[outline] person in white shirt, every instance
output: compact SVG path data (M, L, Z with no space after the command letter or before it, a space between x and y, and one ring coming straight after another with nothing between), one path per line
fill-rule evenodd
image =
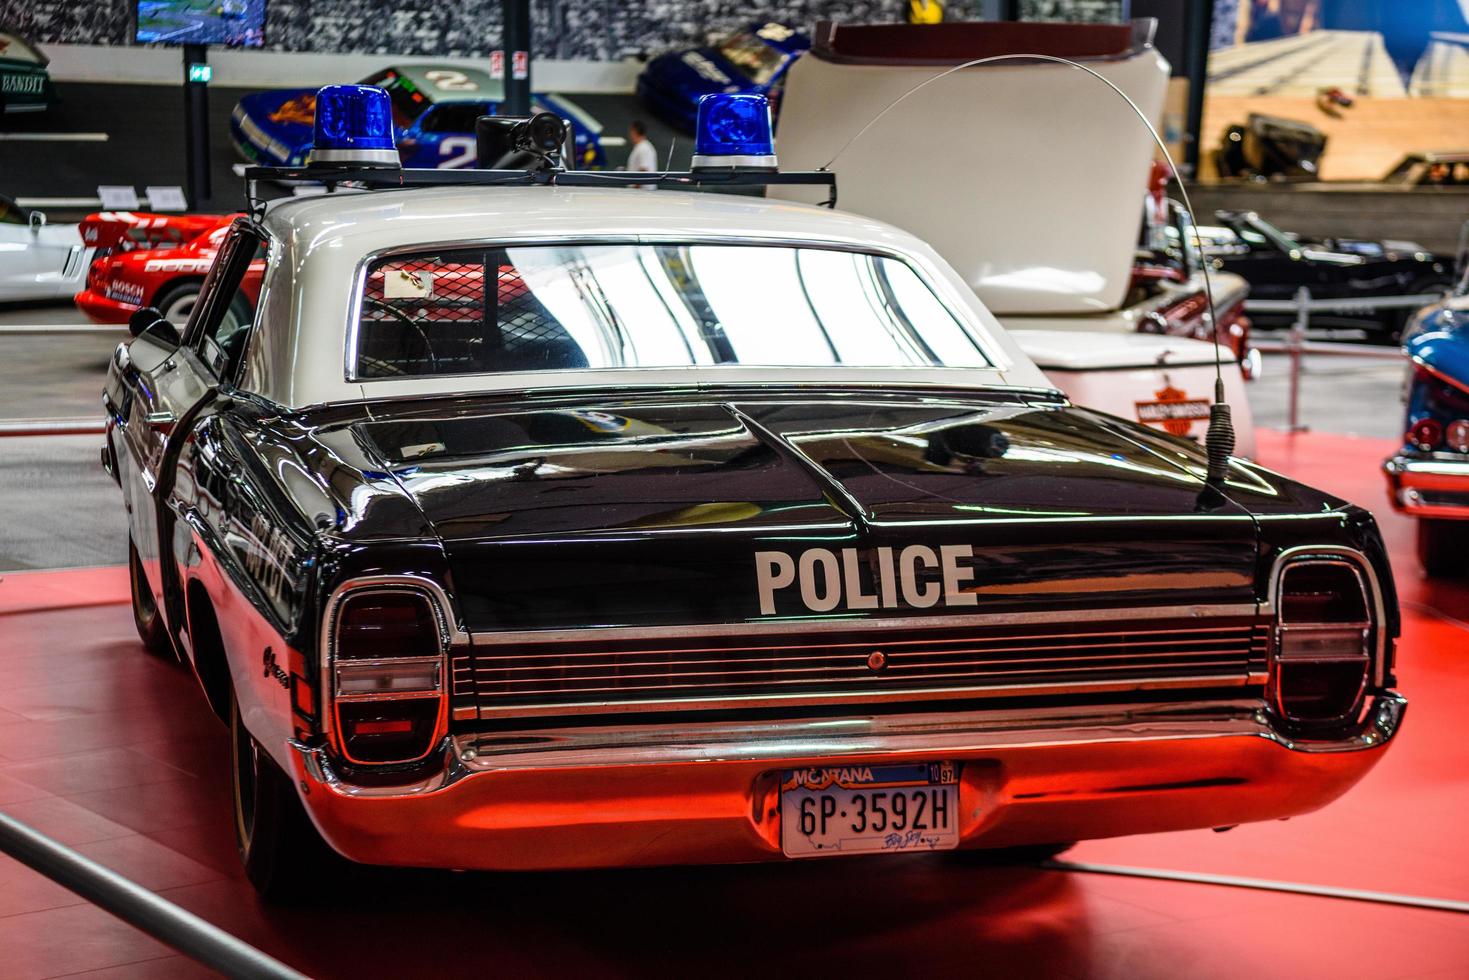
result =
M629 126L629 140L631 147L626 168L630 172L657 172L657 156L656 149L648 138L645 124L640 120L633 120ZM654 189L655 185L651 184L638 185L644 189Z

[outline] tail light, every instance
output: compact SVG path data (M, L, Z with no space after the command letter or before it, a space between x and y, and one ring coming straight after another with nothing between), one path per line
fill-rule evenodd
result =
M1324 557L1299 559L1283 567L1277 587L1276 624L1267 693L1276 713L1287 721L1302 724L1328 724L1348 721L1357 715L1371 672L1376 627L1373 608L1361 568L1354 562L1343 558Z
M1424 418L1413 423L1406 437L1407 441L1420 451L1429 452L1437 448L1443 440L1444 430L1442 424L1434 418Z
M1445 441L1448 449L1459 453L1469 453L1469 419L1457 419L1448 425L1445 432Z
M86 278L88 289L94 292L103 292L111 266L111 260L107 257L112 249L98 249L89 267Z
M353 763L374 764L406 763L425 758L442 739L446 726L447 706L445 655L447 640L444 612L433 595L417 587L359 587L343 594L331 614L326 668L332 700L331 721L342 755Z

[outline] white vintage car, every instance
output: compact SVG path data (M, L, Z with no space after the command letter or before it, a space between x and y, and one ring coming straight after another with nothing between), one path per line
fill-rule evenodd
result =
M23 208L10 198L0 195L0 298L0 302L39 301L68 298L81 289L94 249L85 248L77 225L50 225L43 212Z
M1050 32L1044 24L953 23L911 32L898 25L817 24L811 51L791 67L781 108L781 159L797 169L836 164L842 207L892 223L924 238L948 261L1051 380L1077 402L1198 440L1204 437L1215 376L1215 344L1186 337L1135 335L1180 295L1203 294L1203 272L1140 302L1129 297L1145 193L1148 189L1156 144L1129 106L1104 84L1065 64L1023 60L953 71L976 55L1070 55L1125 93L1150 120L1161 116L1170 67L1151 42L1153 21L1093 26ZM1240 367L1228 347L1222 351L1241 455L1254 455L1254 433ZM1215 311L1223 325L1241 304L1242 279L1214 275ZM777 196L811 201L811 192L797 187L772 189Z

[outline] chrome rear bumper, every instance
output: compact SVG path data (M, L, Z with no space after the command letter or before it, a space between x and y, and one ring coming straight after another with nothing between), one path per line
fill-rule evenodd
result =
M1335 799L1371 769L1399 726L1407 702L1393 692L1376 697L1361 731L1333 741L1295 741L1274 729L1259 700L881 716L835 719L584 728L454 737L445 771L412 786L360 786L343 781L325 751L293 743L292 763L304 804L326 839L345 856L369 864L486 869L529 869L780 860L778 782L780 770L815 765L951 760L961 763L960 824L962 847L1008 846L1224 825L1304 814Z
M1413 458L1398 454L1383 463L1394 508L1408 515L1452 519L1469 519L1469 463Z

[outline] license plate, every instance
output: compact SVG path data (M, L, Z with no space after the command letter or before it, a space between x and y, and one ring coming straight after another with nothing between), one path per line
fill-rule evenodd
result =
M891 765L821 767L783 771L781 783L781 847L787 857L809 857L860 853L942 850L958 847L958 765L946 762Z

